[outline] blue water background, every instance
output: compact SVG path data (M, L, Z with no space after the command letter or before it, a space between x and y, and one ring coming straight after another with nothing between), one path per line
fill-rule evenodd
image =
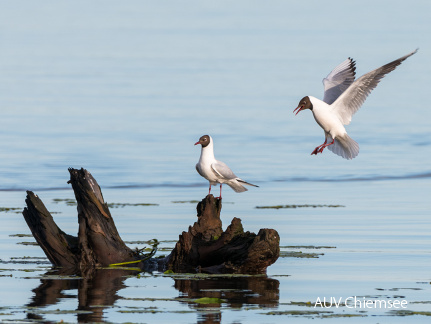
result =
M235 217L240 217L246 230L257 232L262 227L275 228L280 234L282 246L306 245L335 246L318 259L281 258L268 269L268 275L280 281L279 310L284 311L290 301L313 301L320 296L360 296L377 294L375 289L380 288L393 297L392 288L420 288L402 291L409 302L429 300L431 233L430 211L431 143L429 98L431 7L429 1L391 2L361 1L300 2L276 1L159 2L147 1L116 2L112 1L16 1L0 3L0 207L25 207L25 190L34 190L43 200L61 228L72 235L77 232L76 207L54 203L55 198L74 198L68 183L68 167L87 168L99 182L107 202L160 204L152 207L127 207L111 211L124 240L174 240L195 221L195 204L177 204L172 201L201 200L207 193L207 182L194 171L201 150L194 144L202 134L209 134L214 138L216 158L227 163L239 177L261 186L240 194L224 188L222 218L225 227ZM347 57L356 59L358 76L419 48L419 52L382 80L346 129L360 145L360 155L350 162L328 152L312 157L310 152L325 139L308 110L295 117L292 112L304 95L323 96L322 78ZM27 275L12 265L2 265L11 269L13 277L1 277L0 307L16 307L16 313L3 318L23 318L21 308L32 295L31 290L39 284L39 279L22 279ZM8 235L30 232L20 214L2 212L3 225L0 231L1 260L17 256L45 256L40 248L15 244L23 240ZM169 279L149 276L150 288L137 279L128 279L122 296L178 296ZM261 315L255 310L238 312L226 306L221 309L224 322L284 322L284 316ZM341 204L343 208L254 209L259 206L287 204ZM158 314L147 321L177 317L184 322L195 321L204 315L197 311L191 314ZM137 316L120 314L114 308L107 312L106 321L138 321ZM54 307L75 309L74 302L69 299ZM164 309L190 309L183 305L170 302ZM411 310L424 310L428 304L409 304ZM399 318L383 317L378 322L394 323ZM73 315L57 317L51 319L75 321ZM414 320L426 322L427 316L414 316ZM360 320L375 322L375 318L367 317Z

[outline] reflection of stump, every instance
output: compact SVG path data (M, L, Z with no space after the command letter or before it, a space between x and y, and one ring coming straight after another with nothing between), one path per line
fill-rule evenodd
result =
M54 266L73 268L82 275L89 269L99 266L107 266L111 264L138 260L143 257L125 245L118 233L108 207L104 200L99 186L96 181L88 171L84 170L69 169L70 175L70 180L77 202L79 230L78 237L65 234L56 224L40 199L32 192L28 191L26 202L27 206L22 213L36 240ZM220 200L209 195L197 205L198 220L187 232L183 232L174 249L168 257L161 259L153 259L142 262L138 265L143 269L160 270L171 269L175 272L192 272L199 271L213 273L264 273L267 267L276 261L279 255L279 237L277 231L270 229L261 229L258 234L244 232L240 219L234 218L227 230L223 232L220 218L221 204Z
M58 305L62 299L71 298L70 290L77 290L78 304L77 311L85 311L77 314L78 323L102 323L104 319L104 314L105 308L110 308L120 297L117 292L126 287L124 282L128 275L137 274L137 272L131 272L130 270L108 269L91 269L86 273L84 278L67 278L75 273L72 269L61 269L48 271L41 280L41 284L36 288L32 290L34 294L31 301L28 305L27 318L32 319L36 319L42 322L48 322L43 316L43 311L40 315L38 312L32 313L35 308L53 305Z
M174 287L182 293L180 299L188 300L191 306L196 306L195 300L203 297L224 299L228 307L230 307L238 309L245 306L255 305L259 305L260 307L273 308L277 307L279 302L279 281L265 276L246 276L236 275L231 277L227 276L210 276L201 280L189 279L182 277L176 280L174 275L175 284ZM218 306L221 307L220 303Z

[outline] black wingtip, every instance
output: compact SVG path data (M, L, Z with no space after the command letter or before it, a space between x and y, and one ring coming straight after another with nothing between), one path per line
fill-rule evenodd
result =
M249 183L241 179L237 179L238 182L245 184L250 186L259 187L259 186Z

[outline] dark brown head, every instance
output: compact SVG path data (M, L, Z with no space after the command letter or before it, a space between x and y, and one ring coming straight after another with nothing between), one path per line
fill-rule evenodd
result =
M209 145L211 141L211 137L208 135L204 135L200 137L199 141L194 144L194 145L201 144L203 148L204 147L205 147Z
M296 115L301 111L305 109L309 109L312 110L313 108L313 106L311 102L309 97L307 95L306 97L302 98L299 103L298 106L293 112L294 114L296 111Z

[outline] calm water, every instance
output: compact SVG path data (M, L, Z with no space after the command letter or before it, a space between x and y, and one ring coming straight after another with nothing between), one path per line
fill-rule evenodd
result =
M373 1L335 1L331 3L271 1L219 1L215 3L130 1L123 3L104 1L61 3L54 1L0 2L0 172L0 206L17 209L0 212L3 224L0 230L0 320L8 322L40 319L46 321L166 322L281 323L286 321L307 322L312 318L322 321L381 323L429 322L430 303L431 203L431 154L430 109L426 104L430 90L430 1L391 1L391 6ZM260 186L240 195L224 189L222 219L226 227L234 216L242 218L245 229L256 232L263 227L275 228L280 233L283 255L268 271L268 277L212 278L202 280L158 274L103 271L90 282L77 278L57 280L45 274L51 269L39 247L20 243L33 241L32 237L17 237L13 234L31 234L20 212L25 204L25 189L37 192L64 231L74 235L77 231L76 207L53 200L74 198L68 182L67 167L86 167L100 183L106 202L159 204L151 207L130 206L111 210L122 238L133 246L146 246L132 242L158 238L168 254L179 234L196 220L195 204L173 202L203 199L207 192L207 182L194 171L201 150L193 145L203 133L214 137L216 157L229 165L241 177ZM355 58L359 76L419 47L420 51L382 81L346 129L360 145L361 153L351 162L326 151L320 156L310 156L312 149L323 142L323 134L308 111L295 116L291 113L304 94L322 97L321 79L348 56ZM407 310L422 313L403 318L387 309L314 308L303 305L324 297L352 297L407 300ZM343 205L338 208L255 209L256 206L287 205ZM200 305L192 301L202 297L218 297L224 301L219 305ZM323 254L317 258L291 258L292 251ZM364 315L346 318L323 317L327 315ZM95 288L83 296L85 284ZM325 247L314 250L303 246Z

